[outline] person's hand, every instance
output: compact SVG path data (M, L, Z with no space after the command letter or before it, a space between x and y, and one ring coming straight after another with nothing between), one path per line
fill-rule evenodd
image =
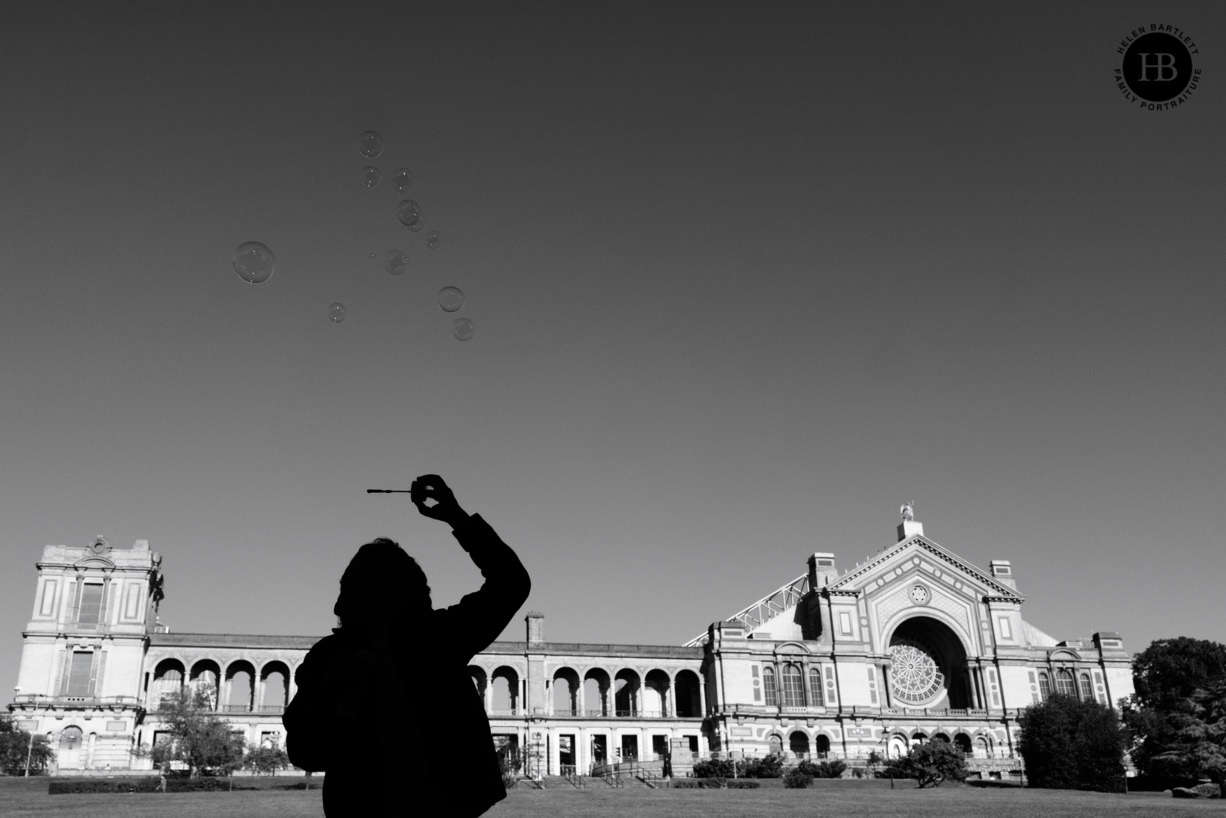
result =
M439 475L422 475L413 481L410 488L410 497L422 515L445 522L455 528L467 519L468 515L459 505L452 491Z

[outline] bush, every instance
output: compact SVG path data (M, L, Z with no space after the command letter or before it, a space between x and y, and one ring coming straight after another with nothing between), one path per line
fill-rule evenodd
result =
M806 760L798 763L797 768L813 778L840 778L846 769L846 763L838 759L829 761L814 762Z
M724 784L727 789L756 789L761 787L760 781L743 779L726 780L725 778Z
M783 783L786 788L808 788L811 784L814 777L799 766L788 770L783 776Z
M696 762L693 768L693 777L702 779L711 778L733 778L735 768L733 762L728 759L713 759Z
M783 774L783 761L780 756L770 755L766 757L749 759L738 765L739 769L738 774L746 778L780 778Z
M1027 783L1036 787L1122 792L1124 788L1124 769L1125 734L1116 712L1105 705L1056 694L1045 702L1027 707L1020 717L1019 749L1025 761Z
M931 741L913 748L907 756L889 760L884 766L881 775L893 778L915 778L920 788L938 786L946 780L961 781L967 777L967 770L963 753L947 741Z

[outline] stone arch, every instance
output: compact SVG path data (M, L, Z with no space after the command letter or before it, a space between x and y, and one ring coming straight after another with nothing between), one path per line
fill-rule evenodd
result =
M951 743L951 738L945 731L939 731L934 733L932 737L932 741L939 741L947 743Z
M890 736L887 741L886 748L887 758L900 758L908 754L910 746L910 742L909 737L904 734L896 733Z
M189 683L195 691L202 691L207 692L212 706L215 710L217 704L217 698L220 685L220 665L213 659L200 659L192 664Z
M789 751L794 755L801 758L807 757L810 752L810 739L807 733L797 730L789 734Z
M513 668L504 665L495 669L491 675L491 710L495 713L502 715L516 715L520 707L519 700L519 675Z
M943 706L958 709L969 708L972 702L967 669L967 652L965 642L945 621L926 614L907 618L898 623L889 636L891 659L888 673L890 697L895 706L919 708Z
M973 746L975 756L981 758L990 758L993 754L993 742L991 737L986 735L980 734L974 739Z
M695 718L703 716L700 689L700 681L697 674L693 670L684 669L677 672L673 682L675 692L676 716L683 718Z
M768 737L768 746L770 755L781 755L783 751L783 736L777 733L771 733Z
M954 745L966 756L973 754L973 749L971 737L964 732L959 732L954 735Z
M274 660L265 664L260 673L262 691L259 705L262 712L278 713L283 711L289 700L289 674L288 667L283 661Z
M84 758L84 734L81 728L75 725L71 725L64 728L60 734L56 759L59 769L82 769Z
M640 681L639 676L633 669L624 668L616 672L614 679L614 685L615 711L617 716L636 716L640 708Z
M576 670L568 666L558 667L554 672L552 680L552 712L556 715L574 715L578 708L578 696L579 678Z
M160 708L164 698L174 695L182 691L184 682L185 670L183 662L176 658L167 658L159 661L154 670L153 689L150 703L156 708Z
M828 758L831 748L831 741L829 736L823 733L819 733L815 738L814 743L814 752L818 758Z
M584 677L583 685L584 693L584 706L588 714L600 716L608 716L610 708L609 694L611 683L610 675L605 669L597 667L586 670Z
M643 693L643 711L645 715L651 715L670 716L668 705L671 680L667 673L660 669L656 668L647 672L644 678Z
M479 697L484 700L485 695L489 682L487 671L482 667L478 665L469 665L467 669L470 678Z
M251 662L245 659L233 661L225 670L225 700L221 708L222 712L234 713L251 712L254 701L254 687L255 671Z

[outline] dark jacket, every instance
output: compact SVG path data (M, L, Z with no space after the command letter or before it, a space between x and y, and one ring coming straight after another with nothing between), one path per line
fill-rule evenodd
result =
M313 646L295 677L298 690L283 716L290 762L309 771L325 770L324 809L328 817L433 813L458 818L480 815L506 796L486 714L467 668L472 657L495 640L527 598L531 580L518 558L483 519L475 514L453 532L486 579L481 588L454 605L404 623L404 645L392 656L379 656L339 629Z

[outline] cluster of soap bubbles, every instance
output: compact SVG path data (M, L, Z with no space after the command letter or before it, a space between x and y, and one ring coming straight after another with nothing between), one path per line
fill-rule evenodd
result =
M258 284L268 281L276 270L274 253L260 241L248 241L238 246L234 252L232 264L239 277L249 283ZM414 199L405 198L398 202L395 212L397 220L410 231L416 233L423 229L425 218L421 205ZM408 271L410 256L401 249L393 248L385 252L382 267L389 275L399 276ZM367 159L377 159L383 152L383 137L371 129L362 133L357 141L360 154ZM458 287L446 286L438 292L438 303L443 312L454 313L462 308L466 296ZM404 167L397 167L391 173L391 186L396 194L402 195L408 192L414 181L411 171ZM452 335L460 341L469 341L475 335L475 324L469 318L459 317L452 322ZM376 165L368 165L362 168L360 178L365 188L376 188L380 183L383 175ZM335 302L328 306L327 317L333 323L341 323L346 317L346 308L341 302ZM432 228L426 235L425 246L432 251L442 244L442 231ZM371 253L369 258L372 263L377 260L377 254Z

